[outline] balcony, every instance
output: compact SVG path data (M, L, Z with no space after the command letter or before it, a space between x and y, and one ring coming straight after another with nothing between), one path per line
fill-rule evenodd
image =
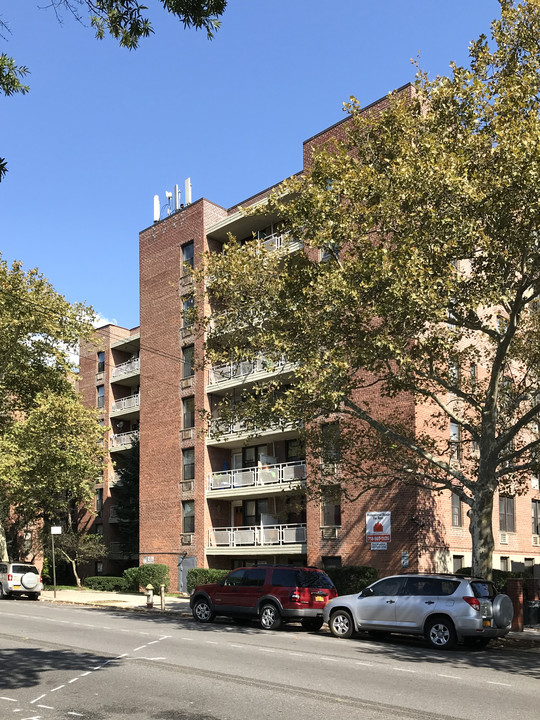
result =
M240 554L249 555L251 549L251 554L274 554L278 552L290 554L306 554L306 524L288 524L286 525L252 526L246 526L215 528L209 529L208 545L206 549L206 554L217 555Z
M231 447L241 447L245 440L252 438L263 438L267 442L291 439L297 436L300 423L272 424L263 428L255 428L249 423L239 421L233 424L224 424L220 418L213 418L210 424L206 441L207 446L215 445Z
M139 430L134 430L125 433L115 434L111 435L110 440L110 446L109 448L111 452L121 451L130 449L135 441L139 438Z
M244 497L249 495L272 494L297 487L304 483L306 476L306 461L291 462L211 473L208 483L208 497L218 497L222 498L239 496Z
M112 405L110 415L112 416L125 415L131 413L137 414L140 406L140 393L133 395L118 399Z
M208 370L208 385L207 390L210 392L215 392L239 383L248 382L255 382L263 377L273 374L281 373L285 371L292 371L293 367L292 364L287 364L284 357L279 362L274 363L261 356L253 361L246 361L226 364L218 366L212 367Z
M125 379L128 375L129 377L140 374L140 358L136 357L131 359L128 361L115 366L112 371L111 376L111 381L115 382L121 379Z
M289 233L274 233L260 240L260 245L270 252L281 250L292 253L303 248L303 242L292 238Z

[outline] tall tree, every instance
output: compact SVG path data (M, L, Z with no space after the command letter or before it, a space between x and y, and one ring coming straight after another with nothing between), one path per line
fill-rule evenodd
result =
M243 418L257 427L269 422L304 421L309 445L319 453L325 422L339 420L340 483L354 495L396 483L414 483L430 491L452 490L469 508L474 574L491 575L493 543L492 513L495 493L522 493L539 466L540 360L540 252L540 0L500 0L501 17L491 24L491 41L484 35L470 44L470 67L451 66L451 75L431 80L420 71L411 90L391 95L385 109L363 110L354 98L347 105L346 135L315 153L310 170L284 183L262 210L279 216L291 237L304 243L304 253L267 253L255 240L243 246L230 242L224 254L208 256L209 298L215 313L206 344L210 361L250 359L261 353L270 365L285 356L295 367L294 381L279 376L221 407L224 419Z
M82 23L89 21L99 39L103 39L107 34L118 40L120 45L129 49L136 49L141 39L147 37L154 32L151 21L147 15L148 7L137 0L50 0L45 9L53 9L61 22L61 11L65 11ZM227 0L160 0L163 9L182 22L185 28L204 29L209 40L213 38L221 23L220 18L226 8ZM16 64L14 60L3 52L0 56L0 92L7 96L17 93L26 94L29 90L29 86L23 83L23 78L30 72L26 66ZM0 37L5 37L9 30L8 24L0 18ZM0 183L7 170L7 165L4 158L0 158Z
M14 522L21 527L40 520L46 515L57 517L71 502L81 502L90 497L90 484L98 475L102 464L99 443L103 436L103 430L92 411L85 409L74 391L71 355L81 337L89 337L92 332L93 310L81 304L71 304L55 291L45 277L36 270L25 272L19 262L10 267L0 258L0 556L6 556L5 528Z

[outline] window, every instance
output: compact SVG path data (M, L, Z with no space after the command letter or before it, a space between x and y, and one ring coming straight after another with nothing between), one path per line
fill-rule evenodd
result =
M391 596L399 594L404 581L403 578L392 577L394 578L390 578L384 579L372 586L370 594L373 596Z
M540 535L540 500L532 500L532 535Z
M183 481L193 480L195 475L194 470L195 465L194 460L194 448L189 448L182 450L182 477Z
M501 556L500 561L500 570L507 572L510 571L510 560L509 556Z
M449 382L451 386L455 389L460 387L461 383L461 370L459 362L456 358L451 358L449 362Z
M288 462L305 460L305 447L302 441L298 439L287 440L286 449L286 457Z
M97 407L100 408L104 408L104 385L101 385L97 386Z
M104 372L105 366L105 352L101 351L97 353L97 372Z
M340 461L339 432L339 422L325 423L321 427L321 458L324 463L334 463Z
M189 396L191 397L184 398L182 402L183 410L183 429L187 429L195 427L195 415L194 396Z
M460 555L454 555L453 558L453 573L457 573L463 568L464 564L464 556Z
M475 392L477 385L477 366L475 363L471 363L469 370L470 379L471 391Z
M182 322L184 328L191 327L193 324L194 295L183 296L182 303Z
M341 496L339 487L333 487L324 489L321 506L321 524L323 527L334 526L341 526Z
M96 491L96 513L99 513L98 514L102 511L103 503L103 489L99 487Z
M450 420L450 454L451 460L461 460L461 428L457 422Z
M499 496L499 512L500 530L504 532L515 532L515 522L514 501L514 497L504 496Z
M460 497L456 493L452 492L451 498L452 508L452 527L462 527L463 523L462 512L462 505Z
M194 345L183 346L182 353L183 366L182 369L182 378L187 378L193 376L194 372Z
M246 571L243 569L239 569L229 574L225 579L224 586L241 586L243 583L243 578Z
M182 533L193 533L194 531L195 520L194 505L194 501L182 501Z
M242 585L250 587L263 587L265 583L266 575L266 568L261 568L259 569L250 569L246 571L242 580Z
M182 246L182 275L189 275L189 268L193 269L194 265L194 245L192 241Z
M342 560L341 556L323 556L322 559L323 568L326 569L338 567L342 567Z
M260 500L243 500L243 521L244 525L250 526L261 525L261 515L268 515L268 502L265 498Z

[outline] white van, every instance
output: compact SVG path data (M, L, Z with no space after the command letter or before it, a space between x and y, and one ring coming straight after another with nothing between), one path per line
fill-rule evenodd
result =
M12 596L21 595L25 595L32 600L39 600L40 594L43 588L42 579L39 571L35 565L21 562L11 563L0 562L0 599L6 599Z

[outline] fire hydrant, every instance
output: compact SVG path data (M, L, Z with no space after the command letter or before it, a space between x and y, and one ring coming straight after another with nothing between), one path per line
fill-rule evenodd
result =
M146 607L149 608L153 608L153 604L154 590L153 586L149 583L146 587Z

